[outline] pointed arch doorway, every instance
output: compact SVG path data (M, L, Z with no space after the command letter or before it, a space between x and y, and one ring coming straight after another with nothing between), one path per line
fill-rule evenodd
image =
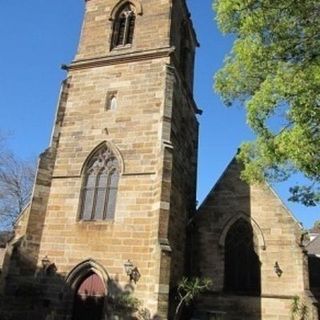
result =
M104 307L105 301L105 295L106 289L103 281L95 272L91 271L82 278L82 279L76 289L75 293L73 311L73 320L101 320L103 316Z

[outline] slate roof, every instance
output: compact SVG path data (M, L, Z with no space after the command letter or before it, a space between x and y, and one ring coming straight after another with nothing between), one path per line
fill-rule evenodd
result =
M305 246L306 249L309 255L319 255L320 257L320 233L319 235Z

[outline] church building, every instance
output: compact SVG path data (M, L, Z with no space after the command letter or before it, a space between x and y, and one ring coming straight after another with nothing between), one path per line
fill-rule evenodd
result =
M16 310L10 319L69 320L144 319L173 319L177 301L177 285L184 276L209 277L214 285L193 304L192 319L259 320L292 320L292 304L294 300L300 309L306 309L310 320L318 319L315 299L309 289L307 258L301 240L301 227L269 186L249 186L240 179L241 165L234 159L201 206L196 209L196 192L198 145L198 117L201 113L193 98L193 80L195 53L198 43L185 0L85 0L85 14L78 49L73 61L64 68L68 74L62 84L50 146L40 155L35 183L31 202L17 219L14 237L7 246L0 287L8 302L0 304L0 310L13 303ZM128 317L130 310L136 311Z

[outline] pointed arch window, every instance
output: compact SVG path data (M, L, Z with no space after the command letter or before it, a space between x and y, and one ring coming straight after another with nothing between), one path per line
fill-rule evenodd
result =
M253 228L248 222L243 219L239 219L230 228L226 237L225 248L225 291L241 294L259 295L261 290L261 278L260 261L255 249Z
M115 214L116 199L117 195L119 176L120 171L119 168L119 162L112 152L105 146L94 154L88 163L85 169L84 180L81 195L81 201L80 220L102 220L113 219Z
M136 16L136 11L134 6L130 3L126 3L126 4L122 6L117 15L115 19L113 31L112 44L112 48L119 47L123 47L132 44L135 26Z

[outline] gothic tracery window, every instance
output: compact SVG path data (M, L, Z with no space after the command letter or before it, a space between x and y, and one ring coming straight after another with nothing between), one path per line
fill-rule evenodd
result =
M93 156L88 163L85 170L84 180L81 197L81 205L80 220L101 220L112 219L114 218L119 176L119 162L112 152L106 146L100 149Z
M259 295L261 286L260 282L261 280L260 262L259 257L255 251L254 239L254 235L252 227L248 222L243 219L240 219L232 225L227 234L225 242L225 291L241 294Z
M133 41L134 30L136 17L135 8L131 3L126 3L120 10L115 20L114 25L112 43L112 48L118 47L122 47L127 45L131 45Z

